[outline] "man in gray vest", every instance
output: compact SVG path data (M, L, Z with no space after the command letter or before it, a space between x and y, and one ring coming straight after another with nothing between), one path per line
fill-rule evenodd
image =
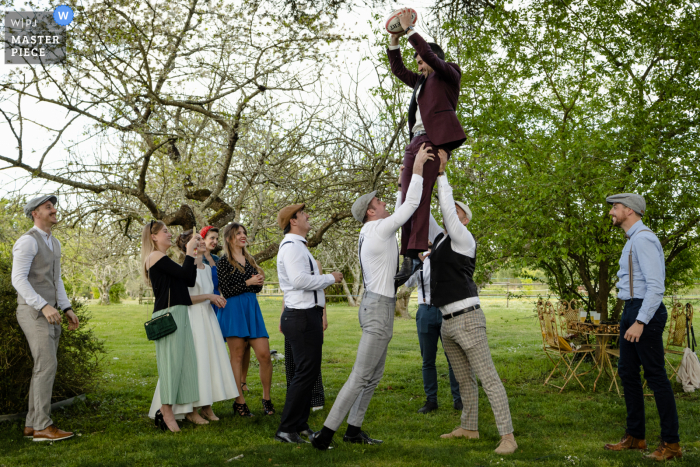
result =
M72 437L73 433L60 430L53 423L50 417L52 391L57 367L57 352L61 330L61 316L58 310L60 308L69 320L69 330L78 329L79 322L70 305L61 276L60 260L61 256L61 246L59 241L51 235L52 226L57 224L56 209L57 198L53 195L46 195L32 199L24 208L24 214L34 221L34 227L18 239L13 248L12 284L18 292L17 319L28 341L34 363L28 398L28 410L23 436L38 441L57 441Z

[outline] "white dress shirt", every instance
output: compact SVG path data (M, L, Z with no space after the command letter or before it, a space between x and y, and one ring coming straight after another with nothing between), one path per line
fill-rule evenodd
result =
M423 176L413 174L406 195L406 201L397 208L393 214L387 218L366 222L361 229L358 245L358 251L362 272L365 290L387 297L395 297L394 278L397 272L399 251L396 235L397 230L408 221L419 205L423 186ZM400 204L400 195L396 205Z
M47 305L47 301L40 296L33 288L28 280L28 275L34 258L38 252L38 246L34 237L27 235L22 235L16 242L13 247L13 263L11 277L11 281L13 286L26 302L30 306L39 311ZM67 296L62 278L59 275L58 282L56 285L58 306L63 310L71 307L70 301ZM52 252L53 248L52 236L35 226L31 229L37 230L40 233L42 238Z
M284 294L284 301L285 307L293 309L308 309L317 306L323 307L325 303L324 289L335 283L335 277L331 274L322 275L315 260L306 246L306 239L298 235L287 233L280 244L277 259L277 264L279 285ZM285 245L285 242L293 242Z
M438 195L441 209L447 233L438 243L433 245L433 250L445 240L448 234L452 240L452 250L473 259L476 255L476 243L474 237L458 218L452 189L448 182L447 177L443 175L438 177ZM448 304L439 308L443 315L452 313L481 303L478 296L476 297L471 297ZM435 227L438 223L431 217L431 226L429 234L430 240L432 243L437 235Z
M430 286L430 256L424 258L422 268L414 273L414 275L405 283L406 287L417 287L418 293L418 301L419 305L422 304L430 305L431 301Z

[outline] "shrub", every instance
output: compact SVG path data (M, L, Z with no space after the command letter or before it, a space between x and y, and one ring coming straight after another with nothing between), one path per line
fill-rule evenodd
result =
M27 341L16 319L17 295L11 284L11 246L0 244L0 414L16 413L27 410L27 396L32 373L33 361ZM58 357L58 368L53 390L52 402L54 402L92 391L100 378L102 357L105 352L104 344L96 337L88 324L91 317L84 303L75 301L71 304L81 324L78 330L68 331L67 324L63 321L63 331L59 342Z

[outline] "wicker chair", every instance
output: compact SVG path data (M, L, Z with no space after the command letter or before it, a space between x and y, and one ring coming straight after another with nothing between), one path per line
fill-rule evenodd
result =
M559 335L560 329L557 318L557 313L550 301L544 302L540 300L537 305L538 318L540 323L543 343L543 351L554 367L545 380L544 385L548 384L559 389L560 394L573 377L584 390L585 386L580 381L579 377L594 370L590 370L582 373L578 373L578 369L584 359L582 355L579 359L578 363L574 366L576 355L581 354L592 353L595 349L589 345L584 345L578 348L572 348L566 340ZM565 380L563 386L557 386L549 381L557 370ZM563 371L559 366L563 364L567 371Z

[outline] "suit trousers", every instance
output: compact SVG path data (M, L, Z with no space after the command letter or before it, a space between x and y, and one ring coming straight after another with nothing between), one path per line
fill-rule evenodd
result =
M54 423L50 418L52 393L57 367L57 352L62 328L60 324L50 324L42 313L27 305L18 305L16 314L18 322L24 333L28 342L34 363L28 397L28 411L25 423L25 427L31 427L37 431L42 430Z
M416 317L417 332L422 359L422 373L424 389L427 401L437 403L438 401L438 383L436 363L437 351L437 345L440 338L440 332L442 324L442 314L438 307L432 306L424 303L419 305ZM460 400L459 384L456 379L451 365L447 357L449 379L453 402Z
M308 420L311 408L313 388L319 376L321 370L323 338L322 307L316 307L308 309L293 309L285 308L281 317L281 329L286 341L291 345L294 358L294 375L288 387L286 399L278 431L287 433L298 432L309 429Z
M644 370L644 376L653 392L660 420L662 440L668 443L679 443L679 423L674 394L665 369L664 348L662 336L667 319L667 311L663 302L659 307L650 321L645 327L637 343L627 341L624 336L627 331L636 321L643 299L626 300L620 323L620 357L618 361L618 373L622 381L627 412L627 433L639 439L645 439L645 407L643 389L640 376L640 365Z
M370 292L365 292L358 313L362 334L359 344L355 363L348 379L339 393L324 424L329 429L337 431L345 417L349 413L347 421L349 425L361 427L372 396L383 375L388 346L393 336L393 327L395 307L395 297L389 297Z
M444 347L458 381L464 409L461 418L461 427L467 430L478 431L478 387L476 377L482 382L482 386L489 400L500 436L513 433L513 429L509 405L505 389L493 363L487 339L485 317L481 309L477 309L450 319L443 321L441 333Z
M428 249L430 208L433 189L438 177L440 163L438 153L438 147L431 143L428 135L421 135L414 138L406 148L403 161L404 169L401 176L402 203L405 199L412 175L415 158L424 142L426 147L431 147L434 160L425 162L423 169L423 189L420 202L418 207L410 219L402 226L401 235L401 248L400 252L403 256L408 249L424 251ZM447 150L449 160L451 152Z

